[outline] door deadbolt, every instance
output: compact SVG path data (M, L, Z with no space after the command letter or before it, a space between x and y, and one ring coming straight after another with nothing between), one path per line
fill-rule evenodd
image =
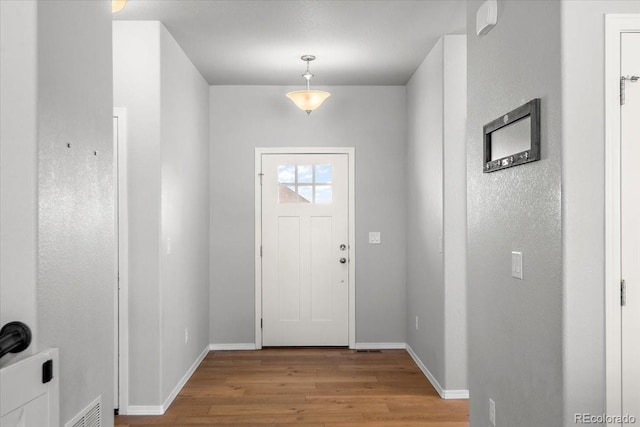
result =
M341 244L339 247L339 248L341 251L345 251L346 250L346 246L345 244Z

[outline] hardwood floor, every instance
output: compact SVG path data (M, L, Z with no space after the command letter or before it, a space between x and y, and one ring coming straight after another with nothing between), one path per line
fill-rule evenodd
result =
M242 427L246 426L367 427L387 426L426 427L468 427L468 400L442 400L405 350L385 350L378 352L358 352L346 349L307 348L297 349L274 348L257 351L211 351L163 416L117 416L115 422L116 426L183 426L206 425Z

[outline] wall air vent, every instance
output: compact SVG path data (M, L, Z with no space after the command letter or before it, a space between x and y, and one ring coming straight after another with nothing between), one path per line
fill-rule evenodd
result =
M90 404L71 420L65 424L65 427L102 427L101 418L102 397L100 396Z

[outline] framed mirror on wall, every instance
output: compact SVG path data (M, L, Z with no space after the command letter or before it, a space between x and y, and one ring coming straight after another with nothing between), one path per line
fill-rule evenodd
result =
M540 98L535 98L498 118L486 124L483 128L484 155L483 172L487 173L540 160Z

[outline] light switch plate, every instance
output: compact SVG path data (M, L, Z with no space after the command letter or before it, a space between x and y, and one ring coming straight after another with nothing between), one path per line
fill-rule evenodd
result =
M381 242L381 233L379 232L369 232L369 244L380 244Z
M522 252L517 252L513 251L512 254L511 263L512 277L522 280L523 278L523 257Z

